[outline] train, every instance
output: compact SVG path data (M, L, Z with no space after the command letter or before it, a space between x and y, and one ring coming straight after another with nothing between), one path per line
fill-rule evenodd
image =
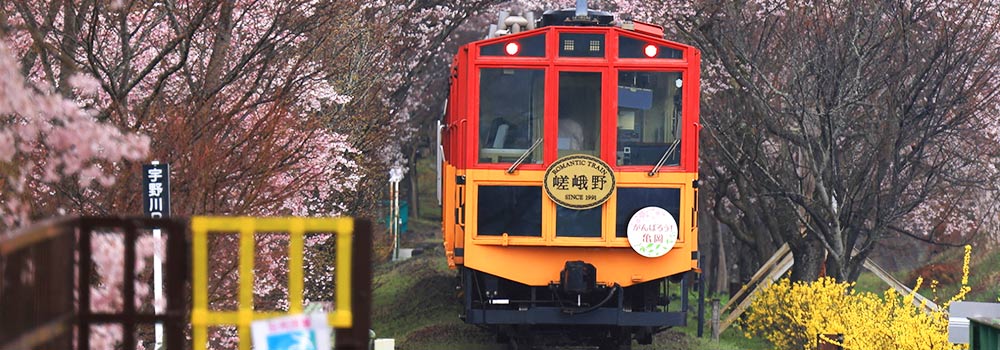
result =
M449 95L444 115L438 123L438 169L444 252L449 267L457 271L463 321L496 331L497 339L515 350L542 345L598 345L600 349L630 349L633 343L650 344L656 332L686 324L690 307L688 294L691 283L700 275L697 226L700 52L694 47L665 39L663 27L626 18L617 20L610 13L589 8L580 0L575 8L545 11L537 21L531 14L513 16L503 13L486 38L461 46L451 64Z

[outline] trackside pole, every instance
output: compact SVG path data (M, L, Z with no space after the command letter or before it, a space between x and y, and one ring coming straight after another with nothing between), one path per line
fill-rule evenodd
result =
M403 169L394 166L390 171L390 212L388 224L392 241L392 261L398 261L401 222L399 202L399 184L403 178Z
M169 217L170 210L169 201L169 164L162 164L156 160L144 166L142 175L143 181L142 193L144 213L148 216L155 219ZM160 253L162 246L162 230L154 226L152 230L154 242L153 263L154 305L154 314L159 315L163 313L164 296L163 285L162 257ZM163 349L164 328L162 323L154 323L154 349Z
M703 333L705 320L704 316L705 314L705 284L704 273L698 273L698 287L699 291L698 310L698 316L697 335L699 338L703 337Z
M153 260L154 301L154 314L158 315L163 313L163 284L162 259L160 255L160 251L162 247L161 239L162 235L161 229L154 227L153 232L154 245ZM154 350L158 350L163 348L164 329L162 323L155 323L154 328Z

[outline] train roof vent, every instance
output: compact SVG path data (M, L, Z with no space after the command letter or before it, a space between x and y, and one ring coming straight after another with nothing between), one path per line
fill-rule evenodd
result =
M591 10L586 10L586 15L577 15L578 11L572 8L559 10L550 10L543 13L539 27L558 25L573 26L611 26L614 19L613 15L605 11Z
M528 11L524 16L520 15L511 15L506 11L500 11L498 23L490 25L486 38L493 38L509 34L516 34L523 30L531 30L535 29L535 24L534 14Z

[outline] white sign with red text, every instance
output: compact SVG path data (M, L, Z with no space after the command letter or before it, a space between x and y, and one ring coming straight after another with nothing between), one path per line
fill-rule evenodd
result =
M312 313L287 316L255 321L251 324L252 342L254 349L261 350L326 350L331 349L331 329L327 322L327 317L325 313Z
M627 228L627 238L633 250L645 257L654 258L662 256L671 250L675 244L678 236L678 228L677 223L673 216L663 208L650 206L642 209L635 213L629 221Z

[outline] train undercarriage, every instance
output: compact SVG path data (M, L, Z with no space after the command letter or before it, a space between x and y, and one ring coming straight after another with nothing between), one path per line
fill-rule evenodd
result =
M650 344L654 334L675 326L684 326L689 305L687 280L693 273L686 273L625 287L615 284L610 286L596 283L593 265L578 262L567 262L559 281L545 286L531 286L463 267L460 273L464 302L464 321L496 332L498 342L507 343L510 349L530 349L535 346L596 345L603 350L618 350L631 349L633 339L639 344Z

